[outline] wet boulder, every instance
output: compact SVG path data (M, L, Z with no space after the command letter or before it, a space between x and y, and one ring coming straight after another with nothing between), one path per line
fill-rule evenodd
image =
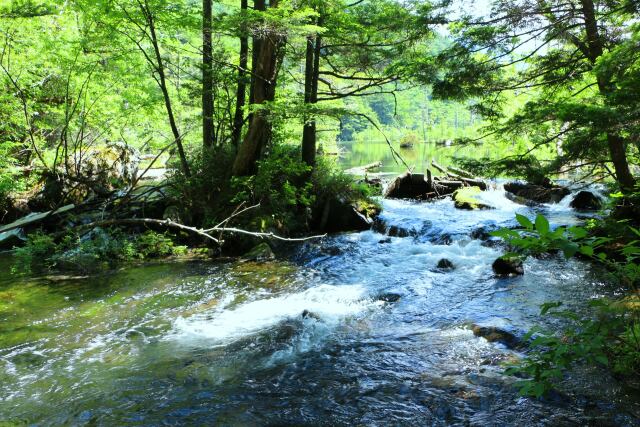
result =
M513 256L511 257L506 257L502 256L504 257L497 258L492 265L492 269L496 275L504 277L522 275L524 274L523 261L518 257Z
M455 267L453 263L449 260L445 258L439 260L437 264L437 268L443 270L453 270Z
M521 340L514 334L506 330L493 326L483 326L475 324L471 326L474 335L485 339L489 342L496 342L502 344L511 349L513 349L521 346Z
M526 201L531 201L537 203L558 203L565 197L570 194L570 190L566 187L555 185L550 182L547 182L542 185L528 183L514 182L510 182L504 185L504 190L518 197L511 200L518 203L527 204Z
M341 199L330 199L324 203L320 217L315 220L316 225L314 228L320 231L332 233L351 231L363 231L371 229L374 220L370 217L377 215L377 211L373 207L356 205Z
M394 303L400 300L401 297L402 296L396 293L382 293L373 298L375 299L373 300L386 302L390 303Z
M480 187L473 187L464 187L457 190L453 193L452 197L454 201L454 204L457 209L470 210L493 209L493 207L483 203L476 198L482 191Z
M384 198L409 199L424 199L431 190L423 174L414 174L407 172L397 177L393 182L391 182L388 186L384 194Z
M306 309L302 312L301 317L304 319L308 319L321 320L320 316L317 314L313 312Z
M587 191L581 191L576 194L569 206L577 210L586 211L593 211L598 210L602 208L602 201L596 195L591 192Z
M242 257L242 260L247 261L256 261L254 262L266 261L275 259L275 255L273 251L270 246L266 243L260 243L248 252Z
M416 231L412 229L407 229L399 226L393 225L392 224L387 231L387 235L393 237L408 237L416 235Z

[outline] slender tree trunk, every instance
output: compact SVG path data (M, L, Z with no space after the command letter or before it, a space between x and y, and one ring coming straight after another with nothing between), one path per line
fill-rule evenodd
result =
M278 73L282 56L280 51L284 43L283 37L275 33L268 33L260 43L260 51L254 67L253 92L253 103L258 105L274 100ZM244 138L238 149L232 170L234 176L248 175L255 172L256 164L261 152L271 138L271 124L268 117L269 113L263 109L255 113ZM278 4L278 0L271 0L270 7L275 8Z
M240 55L238 73L238 82L236 96L236 102L233 126L233 133L232 137L233 143L236 147L240 144L240 140L242 135L242 130L244 119L243 112L246 101L246 72L248 65L248 52L249 48L247 31L246 26L243 25L242 32L240 39ZM241 0L241 10L246 11L248 7L248 0Z
M626 150L626 143L623 137L615 131L607 132L607 141L610 155L615 171L617 180L622 190L627 191L633 190L635 184L635 180L630 170ZM593 0L581 0L586 36L588 37L586 42L590 60L594 65L597 60L604 52L602 39L599 33L597 20ZM606 101L614 89L609 75L598 75L597 80L599 91Z
M202 71L202 105L203 127L203 147L208 150L215 142L213 115L214 111L213 96L213 65L212 42L212 0L203 0L203 26L202 30L203 44Z
M260 52L262 43L262 37L259 35L254 35L252 39L252 45L251 78L249 92L249 102L251 105L255 104L255 93L254 93L256 74L256 70L258 65ZM266 4L265 0L254 0L254 11L266 11ZM253 113L250 113L248 118L249 126L250 126L253 119Z
M304 121L302 144L301 148L303 161L307 164L312 166L315 162L315 155L316 135L315 122L306 111L303 117ZM312 88L313 82L315 49L314 36L307 36L305 70L305 84L304 103L306 108L311 104Z
M189 165L187 161L182 141L182 136L178 129L173 110L172 105L167 86L163 59L162 58L157 37L153 16L145 1L144 5L140 4L141 10L145 17L149 28L150 36L153 47L156 60L155 69L158 75L157 81L163 95L165 105L170 125L181 163L184 173L187 177L191 176Z
M307 43L305 73L305 102L306 106L313 106L317 104L318 98L319 65L322 41L320 35L307 37ZM311 116L305 116L305 122L303 130L302 151L302 158L305 163L310 166L314 166L316 162L317 142L317 128L315 115L311 114ZM322 26L322 20L320 19L317 24Z

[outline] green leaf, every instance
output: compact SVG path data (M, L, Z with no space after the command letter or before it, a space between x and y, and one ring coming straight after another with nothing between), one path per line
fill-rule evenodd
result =
M577 239L581 239L587 236L588 234L587 230L581 227L575 226L569 228L569 232L571 233L573 237Z
M570 241L567 241L563 240L558 243L558 247L563 251L564 256L568 259L575 255L578 251L580 247L579 246L579 245Z
M594 251L593 247L589 246L582 246L579 248L579 252L582 254L590 257L593 256L594 252Z
M542 236L543 236L549 233L550 226L548 221L543 215L539 214L538 214L535 219L535 223L536 231Z
M554 302L548 302L541 305L541 310L540 315L545 315L550 309L555 308L562 306L563 303L560 301L556 301Z
M516 214L516 219L520 225L529 230L533 230L534 224L525 216L520 214Z

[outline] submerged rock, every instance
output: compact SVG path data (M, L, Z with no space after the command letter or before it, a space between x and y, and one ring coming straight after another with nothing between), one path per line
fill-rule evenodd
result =
M401 295L394 293L385 293L377 295L374 299L380 301L392 303L394 303L400 300L401 296Z
M270 246L266 243L261 243L256 246L243 256L241 260L248 261L266 261L275 259L275 255L272 250Z
M387 235L393 237L408 237L413 236L416 234L415 230L409 230L395 225L388 228Z
M445 258L441 259L440 259L437 264L437 268L445 270L453 270L455 267L453 263L449 260Z
M425 198L430 191L429 185L425 179L423 174L413 174L406 172L395 179L387 188L384 194L384 198L413 199L420 199Z
M602 202L600 198L595 195L591 192L587 191L579 191L573 199L569 206L577 210L590 211L598 210L602 208Z
M510 182L504 185L504 189L508 192L518 197L510 199L516 203L527 204L526 201L532 201L538 203L558 203L565 197L570 194L570 190L566 187L555 185L549 182L544 185L540 185L527 183L514 182Z
M307 319L308 318L310 319L321 320L320 316L319 315L315 313L305 309L302 313L301 315L303 319Z
M489 342L497 342L502 344L511 349L521 346L521 340L512 333L503 329L493 326L483 326L475 324L471 326L473 333L476 337L481 337L485 339Z
M521 259L517 257L501 257L496 259L492 265L493 271L499 276L508 276L523 275L524 273L523 263Z
M475 187L464 187L457 190L453 193L453 198L455 207L459 209L470 210L493 209L493 207L483 203L475 197L482 192L481 188L473 186Z

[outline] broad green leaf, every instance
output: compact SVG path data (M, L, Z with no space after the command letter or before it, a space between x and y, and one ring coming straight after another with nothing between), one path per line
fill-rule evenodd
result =
M571 233L573 237L577 239L581 239L587 236L588 234L587 230L581 227L575 226L569 228L569 232Z
M520 214L516 214L516 219L520 225L529 230L533 230L534 226L534 224L525 216Z
M536 216L535 223L536 231L542 236L548 234L550 228L548 220L543 215L539 214Z
M590 257L593 256L594 252L594 251L593 247L589 246L582 246L579 248L579 252L582 254Z
M564 255L566 259L570 258L576 254L580 248L579 245L573 242L566 240L565 241L561 241L558 245L558 247L562 250Z

